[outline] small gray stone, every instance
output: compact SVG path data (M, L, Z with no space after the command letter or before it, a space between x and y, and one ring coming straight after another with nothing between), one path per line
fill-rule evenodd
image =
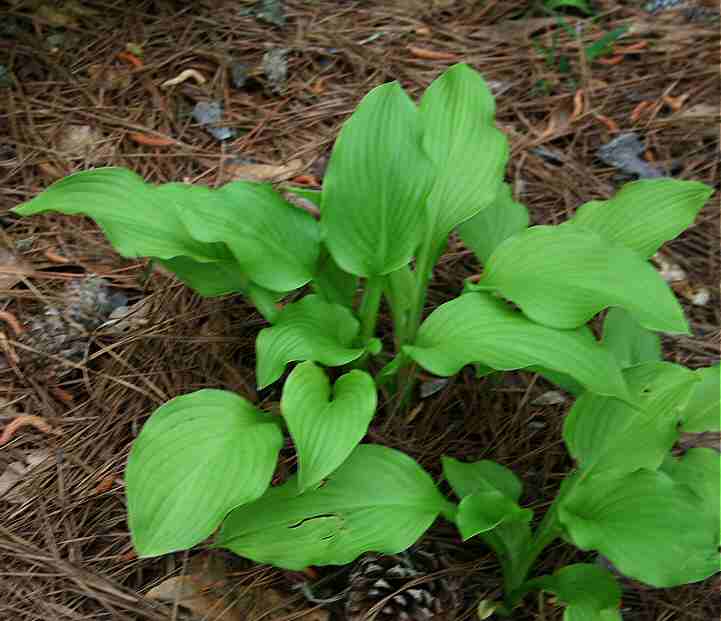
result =
M270 50L264 54L262 61L262 69L268 80L272 91L277 94L281 93L285 88L288 70L287 63L287 54L288 50L283 48L276 48Z

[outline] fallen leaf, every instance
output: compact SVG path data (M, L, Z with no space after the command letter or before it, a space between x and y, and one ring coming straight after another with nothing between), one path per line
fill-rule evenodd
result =
M166 580L149 591L146 596L150 599L161 601L176 602L181 606L190 610L208 621L243 621L244 617L240 610L234 607L229 608L223 597L219 597L205 591L201 583L196 577L188 575L186 576L176 576Z
M244 163L230 163L225 165L224 170L224 182L236 180L263 181L279 182L288 180L298 175L305 167L303 161L299 159L295 159L283 165Z
M2 474L0 474L0 498L5 502L19 504L26 502L29 498L24 494L19 491L12 489L28 475L34 468L42 463L50 456L50 451L43 449L39 449L26 454L24 460L10 463Z

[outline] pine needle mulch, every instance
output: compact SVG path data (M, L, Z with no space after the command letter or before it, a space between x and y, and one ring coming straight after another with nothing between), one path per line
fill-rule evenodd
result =
M254 2L127 2L91 0L83 3L12 2L2 21L0 63L8 70L0 91L0 169L2 318L9 313L24 327L49 304L61 302L63 285L87 273L99 274L132 302L143 301L141 318L123 333L96 331L89 340L83 361L69 365L61 357L45 358L42 367L8 322L3 330L0 415L4 424L20 413L41 416L51 425L52 434L23 427L0 451L0 472L36 453L43 458L13 489L13 502L0 498L0 619L86 619L151 620L188 618L184 607L152 601L144 595L167 578L190 573L197 552L137 560L127 532L122 475L129 447L148 414L166 399L203 387L228 388L272 410L278 391L255 392L253 339L264 323L242 299L199 300L165 274L149 270L146 262L119 260L95 226L83 219L52 216L18 220L6 212L68 172L105 165L128 166L153 182L182 180L215 186L247 173L251 163L269 180L318 181L339 126L370 87L396 79L416 97L446 66L463 60L482 72L497 94L498 120L513 145L508 177L518 198L530 207L534 223L559 223L585 201L608 197L628 178L599 161L596 151L620 132L635 131L646 142L646 159L680 178L698 179L719 188L718 100L718 26L673 10L652 17L635 2L596 2L597 19L549 16L536 2L506 1L286 2L286 25L276 26L253 15ZM551 387L529 373L508 374L502 381L476 379L467 371L425 400L406 417L379 415L369 437L406 451L437 476L440 456L494 459L513 468L525 482L527 503L542 512L572 464L561 445L560 430L567 404L539 405L533 401ZM689 231L663 248L664 258L686 273L673 285L687 310L694 336L663 339L667 359L698 368L719 359L719 204L716 196ZM232 571L226 581L226 601L246 619L328 619L293 586L293 575L225 558ZM718 578L682 588L661 590L625 583L624 619L635 621L708 620L721 614ZM461 546L452 530L440 523L430 533L447 551L451 574L464 578L462 618L473 619L478 598L499 596L499 568L480 545ZM454 242L438 267L430 307L451 297L478 268L465 248ZM221 144L191 118L192 106L209 100L223 103L223 123L237 134ZM264 54L273 49L287 50L287 84L274 89L262 69ZM527 620L560 619L560 608L530 597L513 618ZM559 544L545 555L536 571L550 571L564 563L594 558ZM627 26L626 35L592 61L586 51L608 33ZM191 68L206 80L162 86ZM231 73L236 63L245 64L246 84L234 87ZM708 303L694 304L700 289L708 291Z

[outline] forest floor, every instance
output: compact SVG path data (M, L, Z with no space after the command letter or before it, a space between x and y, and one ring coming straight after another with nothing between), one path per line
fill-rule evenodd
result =
M648 13L641 2L594 1L592 17L571 9L553 15L539 1L501 0L287 1L279 14L268 1L259 15L256 2L199 0L195 2L88 0L81 3L10 0L0 7L0 330L0 425L26 414L42 417L51 431L23 427L0 451L0 620L152 620L189 618L188 600L196 618L241 620L342 619L335 608L313 605L297 587L298 576L202 549L151 559L137 559L127 529L123 474L129 448L146 417L166 399L204 387L227 388L271 409L279 393L254 390L254 337L265 322L239 297L200 299L178 281L140 260L122 260L89 219L52 215L18 219L8 211L70 172L106 165L129 167L153 182L184 181L215 186L234 179L251 178L317 185L339 127L369 88L396 79L416 98L447 66L464 61L482 73L496 94L498 123L513 149L507 174L517 199L529 207L534 224L563 222L585 201L607 198L634 175L602 162L598 149L622 133L635 132L645 145L642 160L677 178L700 180L719 189L719 24L688 1L682 9ZM476 380L470 368L426 398L403 420L380 413L369 432L374 441L403 449L438 477L440 456L493 459L512 468L526 483L526 502L541 514L572 465L559 434L569 401L547 404L541 396L553 387L532 373L507 373L502 380ZM658 268L680 267L673 285L690 321L692 337L663 337L665 358L696 368L719 360L719 201L717 193L689 230L664 246ZM88 338L80 360L69 367L61 352L43 356L27 334L49 307L63 306L66 286L88 274L98 274L139 309L125 332L99 329ZM655 589L624 581L624 619L633 621L710 620L721 614L719 577L675 589ZM449 573L464 579L457 619L474 619L478 599L498 597L501 577L493 556L478 542L462 546L448 526L438 523L430 536L445 546ZM429 309L457 294L466 278L479 270L470 252L454 241L435 272ZM199 101L222 105L222 124L234 134L220 142L190 114ZM514 620L560 620L563 611L546 598L527 598ZM560 543L542 557L537 572L595 557ZM191 591L183 606L166 598L179 584Z

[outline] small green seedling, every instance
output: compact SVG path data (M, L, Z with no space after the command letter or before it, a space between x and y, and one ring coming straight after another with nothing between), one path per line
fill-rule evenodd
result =
M286 188L315 203L319 218L291 204L270 185L236 181L215 190L178 183L152 186L128 169L104 168L70 175L14 211L25 216L50 211L91 216L124 257L153 257L203 297L244 293L269 323L256 339L258 387L271 387L295 363L282 388L281 417L273 416L232 392L205 389L171 399L150 417L133 445L126 471L129 525L139 556L159 555L195 546L217 532L214 544L254 560L292 569L349 562L368 550L394 554L414 544L440 515L457 524L464 539L478 535L497 552L504 574L507 600L497 610L507 614L531 588L551 591L568 606L566 619L618 619L618 589L611 574L599 567L575 564L547 577L526 579L534 562L548 544L560 537L583 549L599 550L624 573L660 587L700 580L719 570L719 456L697 448L679 459L669 455L679 429L702 431L718 426L719 367L693 372L661 361L655 332L689 333L680 304L647 259L692 223L712 191L699 182L662 179L630 183L609 200L588 202L560 226L529 226L528 212L502 180L509 152L506 138L495 126L495 100L481 77L466 65L456 65L432 83L417 106L395 82L371 90L342 128L332 154L321 192ZM376 411L378 385L395 385L400 401L408 403L416 367L446 378L473 364L482 373L530 368L578 395L564 429L564 441L577 464L534 535L530 529L532 510L520 507L521 484L510 471L490 461L466 464L445 457L443 469L460 502L445 499L428 473L407 455L387 447L361 443ZM454 230L484 265L482 274L454 299L425 314L426 292L436 264ZM282 485L270 486L285 432L292 437L300 461L297 474ZM375 327L383 299L393 317L393 335L382 344ZM607 307L604 337L600 342L586 324ZM305 296L281 306L282 298L299 289ZM333 384L323 367L342 367Z

